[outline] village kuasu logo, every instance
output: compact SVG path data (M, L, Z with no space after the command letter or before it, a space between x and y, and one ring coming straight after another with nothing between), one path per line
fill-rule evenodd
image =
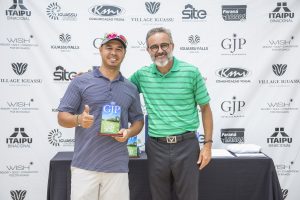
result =
M25 190L12 190L10 191L11 197L12 199L15 200L25 200L26 195L27 191Z

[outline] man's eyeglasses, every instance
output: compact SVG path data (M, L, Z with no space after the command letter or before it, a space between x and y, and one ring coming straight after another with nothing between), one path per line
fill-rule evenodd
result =
M156 45L156 44L149 47L147 48L149 48L151 52L155 53L158 52L159 48L159 47L164 51L166 51L169 47L171 43L161 43L160 45Z

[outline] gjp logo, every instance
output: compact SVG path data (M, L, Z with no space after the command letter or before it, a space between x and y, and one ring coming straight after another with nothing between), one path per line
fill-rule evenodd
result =
M24 200L27 192L26 190L12 190L10 191L11 197L12 199L15 200Z
M25 73L27 69L28 64L26 63L12 63L12 67L13 71L18 75L21 75Z
M196 35L190 35L188 38L189 43L194 44L198 44L200 41L200 36Z
M246 39L244 38L239 38L238 39L237 34L234 33L232 38L224 38L226 39L222 40L221 45L223 49L228 50L233 54L236 50L241 50L246 43ZM243 55L242 53L241 55Z
M69 43L71 40L71 35L62 33L62 34L59 35L59 40L63 43Z
M154 14L157 13L158 9L159 11L160 6L160 2L145 2L145 5L147 10L150 14Z
M275 75L280 76L281 76L286 72L287 66L286 64L273 64L272 67L272 69Z

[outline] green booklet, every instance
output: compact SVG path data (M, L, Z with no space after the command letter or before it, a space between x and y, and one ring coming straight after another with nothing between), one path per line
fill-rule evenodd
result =
M109 103L111 104L107 104L103 106L102 113L102 118L101 118L99 134L101 135L114 136L120 136L123 135L118 133L120 129L121 123L120 125L121 115L121 107L114 102Z

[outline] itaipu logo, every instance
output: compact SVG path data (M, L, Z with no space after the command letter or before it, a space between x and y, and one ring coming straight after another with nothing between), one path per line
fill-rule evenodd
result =
M293 22L294 14L287 6L287 2L277 2L277 5L275 9L270 13L269 14L269 18L271 23L274 22L284 23L285 22Z
M27 69L28 64L26 63L12 63L12 67L13 71L18 75L21 75L25 73Z
M145 5L147 10L150 14L154 14L157 13L158 9L159 11L160 6L160 2L145 2Z
M11 197L12 199L15 200L24 200L26 196L27 191L25 190L12 190L10 191Z
M267 137L267 142L269 145L269 147L290 147L290 146L292 142L292 138L285 132L284 127L276 127L274 132L268 139Z
M26 8L23 3L23 0L13 0L13 5L7 10L5 12L6 15L8 20L29 20L29 18L31 15L31 11Z

